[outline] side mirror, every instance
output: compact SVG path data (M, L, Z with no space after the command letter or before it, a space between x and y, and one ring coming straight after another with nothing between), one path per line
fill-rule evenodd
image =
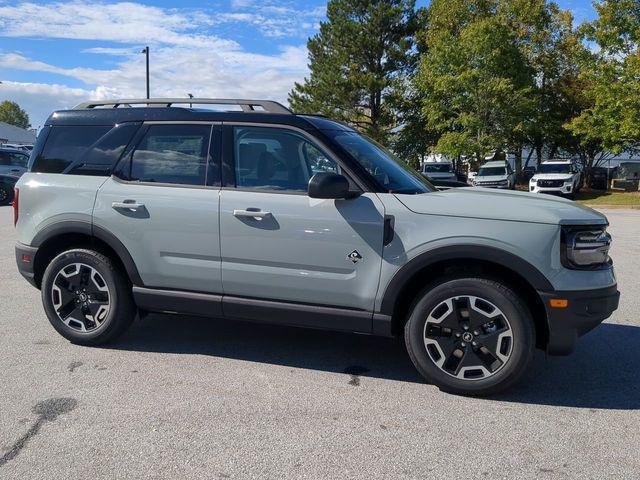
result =
M312 198L325 199L343 199L350 198L349 183L345 177L339 174L330 172L320 172L313 175L308 184L308 196Z

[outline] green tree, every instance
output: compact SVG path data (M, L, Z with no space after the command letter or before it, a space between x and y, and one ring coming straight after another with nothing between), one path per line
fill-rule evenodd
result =
M517 36L503 15L498 15L498 1L434 0L429 7L429 29L426 35L426 53L421 58L419 72L415 81L422 100L422 111L427 129L438 131L441 135L434 149L451 157L464 156L477 162L487 155L510 146L524 130L528 112L531 108L529 95L533 86L533 75L526 58L518 47Z
M586 50L574 26L571 12L560 10L557 5L546 0L502 0L499 4L498 11L517 38L518 47L524 56L532 74L532 87L529 94L531 108L523 130L516 133L513 141L517 155L521 152L522 145L529 146L536 157L538 165L542 160L545 147L552 157L558 149L566 149L570 144L571 136L564 126L574 113L576 105L571 103L574 97L566 95L568 85L573 85L579 74L579 60ZM516 161L517 170L520 170L520 161Z
M6 100L0 103L0 121L25 129L30 127L30 123L28 115L16 102Z
M388 137L395 124L395 115L387 100L393 81L410 69L414 60L412 50L416 25L414 0L331 0L327 7L327 21L320 24L320 32L308 40L310 76L301 83L296 83L289 95L290 106L296 111L302 113L321 113L352 124L381 143L388 144Z
M606 152L617 154L640 147L640 3L636 0L604 0L595 4L599 17L593 23L582 25L582 30L587 40L598 44L581 64L581 80L584 87L581 93L585 107L566 125L576 138L576 142L581 149L589 146L584 162L589 170L606 159Z

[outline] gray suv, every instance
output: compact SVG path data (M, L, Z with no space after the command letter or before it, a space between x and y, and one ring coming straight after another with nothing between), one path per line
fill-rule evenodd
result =
M54 329L75 344L94 345L112 341L126 330L138 313L159 312L254 321L389 336L403 336L412 362L425 378L448 392L471 395L489 395L515 383L530 363L535 347L560 356L571 352L578 337L598 325L617 308L619 296L609 251L606 217L565 199L489 189L453 189L441 192L382 147L343 124L318 116L294 114L278 103L267 101L194 99L145 99L87 103L51 115L39 136L26 173L17 183L14 203L17 232L16 260L21 274L42 292L43 307ZM218 110L190 108L189 104L209 104Z

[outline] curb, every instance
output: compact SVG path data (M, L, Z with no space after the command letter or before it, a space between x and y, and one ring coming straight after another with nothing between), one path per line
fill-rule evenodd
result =
M624 209L629 210L640 210L640 205L616 205L594 204L581 204L583 205L590 208L597 209L616 209L620 210Z

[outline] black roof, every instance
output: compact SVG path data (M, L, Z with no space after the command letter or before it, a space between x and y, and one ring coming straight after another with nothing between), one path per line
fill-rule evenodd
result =
M229 111L218 111L177 107L147 107L95 108L57 111L50 115L45 125L55 126L68 125L86 126L111 125L128 122L157 121L214 121L271 123L288 125L303 129L346 130L353 130L345 125L320 116L257 112Z

